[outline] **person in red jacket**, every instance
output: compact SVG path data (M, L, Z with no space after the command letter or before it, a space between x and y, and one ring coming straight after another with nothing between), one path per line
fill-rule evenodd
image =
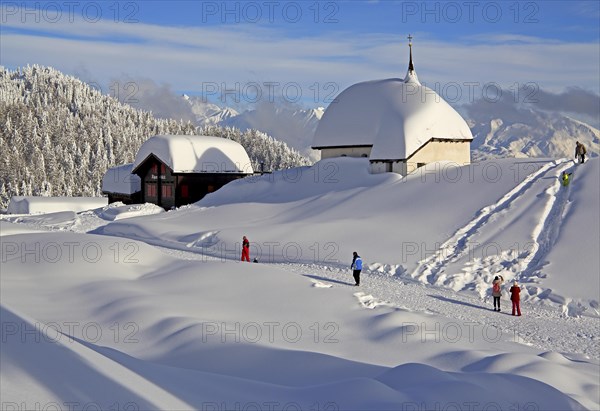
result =
M512 314L514 317L516 311L518 316L521 316L520 305L520 292L521 290L519 286L517 281L515 280L511 288L510 289L512 305Z
M245 261L250 262L250 248L249 241L246 236L243 236L242 245L242 250L241 261Z

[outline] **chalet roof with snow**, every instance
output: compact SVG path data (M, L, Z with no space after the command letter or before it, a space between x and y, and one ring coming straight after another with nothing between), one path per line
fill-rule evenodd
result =
M318 125L314 138L312 148L319 149L345 147L371 147L370 160L399 160L407 158L432 139L447 140L464 140L469 141L473 139L469 126L456 110L455 110L433 90L420 83L413 64L411 47L409 67L405 79L395 78L362 82L351 86L338 95L328 107Z
M229 173L252 174L253 171L250 160L244 148L238 143L225 138L209 136L187 135L157 135L149 139L140 147L132 167L132 173L149 157L153 155L168 166L175 173Z

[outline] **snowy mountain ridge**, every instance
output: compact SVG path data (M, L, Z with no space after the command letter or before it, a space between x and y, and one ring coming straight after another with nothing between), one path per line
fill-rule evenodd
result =
M597 157L600 150L600 131L590 125L567 116L530 109L519 118L495 118L491 112L490 117L471 122L471 127L474 137L472 145L473 159L478 160L489 158L518 157L530 157L534 158L545 157L558 158L563 157L574 158L575 141L580 141L587 147L588 157Z
M273 103L260 103L254 107L240 112L230 107L221 107L215 104L207 102L198 97L191 97L184 95L183 98L190 104L192 111L196 116L196 124L201 126L208 125L216 125L236 128L241 130L254 129L259 130L289 145L314 161L318 159L318 155L311 149L312 139L318 123L325 111L324 107L305 109L290 105L281 105Z
M190 106L192 112L196 117L196 122L198 126L214 125L218 125L229 118L237 116L240 114L235 109L228 107L222 108L218 105L206 102L197 97L191 97L185 94L182 97Z

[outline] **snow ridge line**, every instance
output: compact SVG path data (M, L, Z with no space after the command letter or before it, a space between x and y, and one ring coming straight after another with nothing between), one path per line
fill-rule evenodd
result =
M480 228L486 224L494 213L500 210L508 208L510 204L520 197L538 178L549 170L569 160L565 159L550 161L538 170L532 173L495 203L487 206L478 211L475 218L459 229L449 239L445 241L435 253L429 257L419 261L417 268L409 275L413 278L418 278L420 281L432 283L433 279L442 271L447 264L452 262L463 256L468 247L469 239L478 232Z
M534 229L532 235L534 245L533 250L529 252L527 256L520 261L525 267L517 277L526 279L534 275L535 271L543 266L543 259L550 251L555 243L559 235L568 202L571 189L570 185L563 189L562 184L559 178L563 171L573 170L576 165L569 163L557 169L556 180L545 192L548 196L544 212L538 224Z

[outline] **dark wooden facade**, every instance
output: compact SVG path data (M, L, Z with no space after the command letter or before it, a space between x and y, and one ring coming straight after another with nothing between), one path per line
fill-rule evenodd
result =
M137 192L132 194L117 193L107 192L102 192L108 196L108 202L111 203L118 202L122 202L127 205L132 204L136 204L141 203L141 192Z
M133 172L141 178L141 194L140 202L152 203L162 207L166 210L199 201L208 193L215 191L231 181L247 176L247 174L239 173L175 173L164 163L154 155L149 155Z

